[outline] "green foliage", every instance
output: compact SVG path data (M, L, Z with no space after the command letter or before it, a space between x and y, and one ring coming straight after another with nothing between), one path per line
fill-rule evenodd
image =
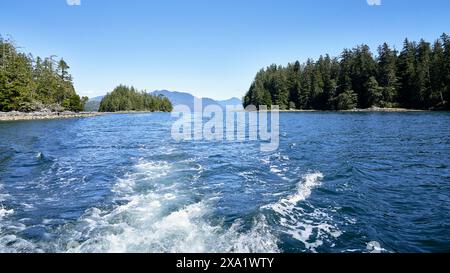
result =
M72 82L72 78L68 71L69 67L63 59L56 63L52 58L45 58L44 60L38 57L34 58L30 55L26 55L17 51L16 47L11 41L5 40L0 36L0 111L38 111L44 109L52 109L78 111L82 110L82 102L76 93Z
M258 72L253 83L244 98L244 107L251 105L279 105L281 109L295 109L343 110L355 108L386 107L395 107L400 106L408 108L427 109L449 109L450 93L450 37L445 34L432 46L423 40L418 43L412 42L406 39L402 50L400 54L386 43L378 48L378 56L374 57L367 45L362 45L352 49L345 49L339 58L332 58L328 55L322 56L316 61L309 59L303 65L299 62L291 63L285 67L272 65Z
M75 94L70 97L65 99L62 104L63 108L69 111L78 112L83 111L84 105L84 104L81 99L80 96Z
M174 109L171 103L165 96L154 96L144 92L137 91L134 87L130 87L122 85L120 85L113 90L113 92L107 94L100 103L99 112L137 111L148 111L153 112L157 111L166 112L170 112Z
M368 105L373 106L381 106L385 105L383 99L383 88L379 86L379 85L375 77L372 76L368 81L366 86L365 88L367 89Z
M336 100L336 110L348 110L355 109L357 105L357 101L358 101L357 95L354 91L350 90L342 93L337 96L335 100Z

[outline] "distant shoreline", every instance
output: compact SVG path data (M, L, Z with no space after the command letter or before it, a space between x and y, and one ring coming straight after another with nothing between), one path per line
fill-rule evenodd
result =
M384 113L391 113L412 112L430 112L433 110L421 110L417 109L397 108L370 108L366 109L361 109L341 110L280 110L280 112L328 112L349 113L357 113L361 112L361 113L365 112L369 112L371 113L375 112Z
M103 115L103 113L95 112L78 112L80 113L72 112L32 112L28 113L20 112L12 111L14 112L0 112L0 121L19 121L42 120L62 119L77 118L84 118L98 116Z

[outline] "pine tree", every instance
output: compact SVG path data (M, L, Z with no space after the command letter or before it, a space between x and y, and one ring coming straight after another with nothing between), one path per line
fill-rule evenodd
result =
M0 56L2 63L0 69L0 111L7 111L18 110L31 100L31 91L33 88L33 84L32 65L29 56L18 52L13 44L9 41L0 40L1 56Z
M444 96L446 87L445 76L443 69L445 66L444 54L444 50L441 42L438 39L433 46L433 50L431 60L430 75L431 73L431 90L432 92L430 98L431 104L436 106L437 109L443 108L445 103Z
M444 63L441 72L444 75L442 76L445 81L445 91L444 95L445 105L446 109L450 109L450 37L446 34L444 33L441 37L442 42L444 50Z
M415 43L410 42L407 38L404 42L403 50L400 54L398 64L398 74L400 79L399 100L400 104L405 107L409 108L414 106L417 94L415 82L416 69L415 64L415 51L416 46Z
M371 77L375 75L377 70L377 65L373 57L369 47L366 45L362 45L354 49L354 61L351 70L351 74L353 86L353 90L357 93L358 97L358 106L361 108L368 108L372 106L369 101L368 83Z
M432 107L431 77L430 73L431 63L431 55L432 51L429 43L428 43L423 40L421 40L418 45L416 51L416 64L415 87L416 93L414 99L413 106L418 109L422 108L427 109Z
M378 48L378 78L377 76L378 82L383 89L382 101L380 102L380 106L385 107L391 107L397 98L397 90L399 86L399 83L397 75L397 52L391 49L387 43L385 43Z
M368 96L368 101L369 105L378 107L383 106L383 88L379 86L378 82L374 76L373 76L369 78L366 88L367 88Z

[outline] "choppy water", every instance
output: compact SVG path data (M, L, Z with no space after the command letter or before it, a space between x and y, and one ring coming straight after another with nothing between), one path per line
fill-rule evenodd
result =
M261 153L257 142L235 143L210 142L178 143L169 138L172 120L168 114L114 115L83 119L0 123L0 252L367 252L369 242L377 241L384 252L450 252L450 113L281 113L281 149L272 153Z

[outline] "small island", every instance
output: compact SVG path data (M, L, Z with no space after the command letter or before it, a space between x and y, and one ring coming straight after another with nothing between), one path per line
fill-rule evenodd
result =
M121 86L116 87L112 92L107 94L102 100L99 108L99 112L170 112L173 110L173 106L167 97L160 95L158 96L154 96L143 91L139 92L134 87L130 87L123 85L119 85Z

